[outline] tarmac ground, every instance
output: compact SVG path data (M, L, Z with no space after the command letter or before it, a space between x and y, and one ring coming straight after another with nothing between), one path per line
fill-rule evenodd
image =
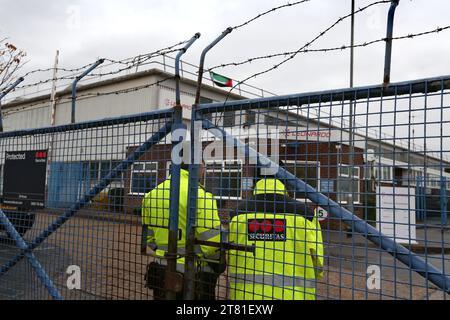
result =
M35 255L64 298L88 300L95 299L121 299L146 300L154 298L152 292L144 286L144 276L147 264L154 258L140 254L141 232L139 216L108 213L85 210L74 216L33 251ZM343 232L324 232L323 236L325 245L325 271L323 279L318 281L317 290L317 299L333 300L366 299L374 300L383 299L412 299L416 300L433 299L450 299L449 295L444 293L433 284L384 251L369 243L364 237L357 235L348 238ZM0 299L47 299L51 298L27 261L23 259L4 275L0 276ZM39 212L34 227L25 235L25 240L30 241L56 219L59 212ZM426 254L418 253L425 261L450 275L450 255L433 251ZM449 246L449 231L443 231L438 228L431 228L426 231L427 243L435 243L441 247ZM67 268L72 265L80 266L81 272L81 290L68 290L67 285L68 275ZM0 265L3 265L19 252L16 246L3 238L0 242ZM367 268L374 265L379 266L381 271L380 288L376 290L368 290L367 285ZM220 277L217 292L217 299L227 299L230 293L226 273ZM424 231L418 230L418 238L425 235Z

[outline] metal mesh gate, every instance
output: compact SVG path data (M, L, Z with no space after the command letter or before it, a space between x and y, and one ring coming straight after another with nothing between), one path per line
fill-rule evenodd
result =
M178 226L187 241L176 244L176 259L185 258L182 296L189 299L198 285L200 266L216 266L226 262L226 270L220 274L214 290L216 299L447 299L449 237L447 227L450 165L449 154L449 77L378 86L201 105L194 107L189 135L192 142L183 149L184 168L173 164L174 130L185 128L171 110L56 127L1 133L0 147L3 181L14 181L10 164L30 155L36 163L44 163L45 180L44 200L35 194L3 193L2 226L9 232L3 232L0 247L0 298L5 299L153 299L156 292L145 287L146 267L154 258L144 252L148 244L143 239L141 214L144 195L159 186L169 177L188 175L189 184L177 184L184 193L178 200L185 205L183 223ZM174 183L162 196L151 199L148 206L155 208L159 200L166 200L165 212L150 228L168 229L174 216L180 218L182 210L167 215L173 200ZM200 255L199 246L215 248L216 255L208 260ZM173 291L168 284L161 283L161 292ZM179 279L165 277L171 284L180 285ZM34 175L18 184L33 184Z
M444 77L389 85L330 91L203 105L199 106L194 116L204 130L192 140L201 137L205 146L202 151L204 172L198 180L216 196L225 231L234 243L249 247L228 251L228 269L218 290L218 297L245 299L302 299L315 290L317 299L447 299L449 281L448 272L449 235L447 226L450 165L448 120L449 116L449 78ZM323 245L323 274L309 272L322 266L306 261L312 250ZM288 239L278 242L280 234ZM317 232L323 236L323 242L317 236ZM304 225L308 218L312 224Z
M141 254L141 196L167 177L170 160L170 143L167 136L170 132L172 111L169 110L107 120L1 134L0 152L5 175L10 175L9 180L14 178L6 162L12 158L8 152L34 158L30 161L46 160L45 207L35 207L25 204L19 205L3 204L3 211L20 234L25 233L24 239L39 263L41 272L46 273L48 292L24 256L24 250L17 249L14 237L2 231L0 258L0 299L45 299L49 298L82 299L149 299L153 295L144 285L144 276L149 257ZM18 200L26 196L31 203L37 201L34 193L16 195ZM23 180L20 184L33 184L33 181ZM4 194L5 198L14 198L14 194Z

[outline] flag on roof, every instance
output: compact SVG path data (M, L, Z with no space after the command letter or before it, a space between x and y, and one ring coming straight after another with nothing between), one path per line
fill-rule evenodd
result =
M233 87L233 80L224 76L218 74L213 72L210 72L211 80L217 85L221 87Z

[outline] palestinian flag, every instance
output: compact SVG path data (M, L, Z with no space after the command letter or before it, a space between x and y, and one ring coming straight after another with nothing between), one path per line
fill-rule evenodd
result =
M233 87L233 80L229 78L223 76L213 72L210 72L211 79L214 83L220 87Z

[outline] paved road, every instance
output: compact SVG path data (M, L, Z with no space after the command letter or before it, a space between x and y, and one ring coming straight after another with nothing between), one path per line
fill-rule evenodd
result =
M34 251L36 256L63 295L67 299L152 299L151 291L144 287L143 279L146 265L151 258L143 256L139 253L140 237L139 217L127 217L119 221L102 215L95 219L78 216L70 220ZM327 260L325 278L319 283L318 290L319 299L440 299L444 298L441 292L437 291L420 276L385 252L373 247L357 247L356 243L364 243L365 239L359 236L349 239L335 233L336 237L324 236ZM27 262L23 260L5 275L0 277L0 299L49 299L50 297ZM382 289L377 291L368 291L366 285L366 270L369 265L381 266ZM78 291L69 291L66 286L67 277L66 270L69 265L79 265L82 272L82 289ZM34 227L25 237L28 242L54 220L56 216L40 213ZM0 242L0 266L19 252L14 246ZM444 266L440 254L426 257L432 264L450 274L450 255L444 256ZM219 296L224 299L226 288L226 279L222 279Z
M391 298L412 299L450 299L449 295L445 296L437 287L409 268L409 266L402 263L383 250L374 246L362 236L356 235L349 239L345 235L334 232L331 234L324 234L327 261L331 274L336 278L335 280L338 284L347 282L348 291L351 291L351 286L356 286L365 297L368 291L366 285L368 266L379 266L381 273L381 290L374 293L374 298L378 292L379 298L387 299ZM423 255L418 255L439 270L444 270L445 275L450 276L450 255ZM355 280L344 278L360 278L357 285L353 284ZM353 297L354 291L347 294Z
M74 217L46 240L33 252L59 290L62 296L67 299L151 299L151 291L144 287L144 272L149 258L141 255L139 251L140 237L140 226L135 223L126 223L107 218L91 219L83 217ZM25 259L0 278L0 299L49 299L50 297L30 266ZM71 265L77 265L82 269L81 290L75 290L69 291L66 284L68 276L66 270ZM37 234L41 232L55 219L55 215L39 214L38 218L33 229L28 232L25 237L27 241L31 241ZM15 245L0 242L0 266L5 263L19 252ZM138 220L139 216L132 219Z

